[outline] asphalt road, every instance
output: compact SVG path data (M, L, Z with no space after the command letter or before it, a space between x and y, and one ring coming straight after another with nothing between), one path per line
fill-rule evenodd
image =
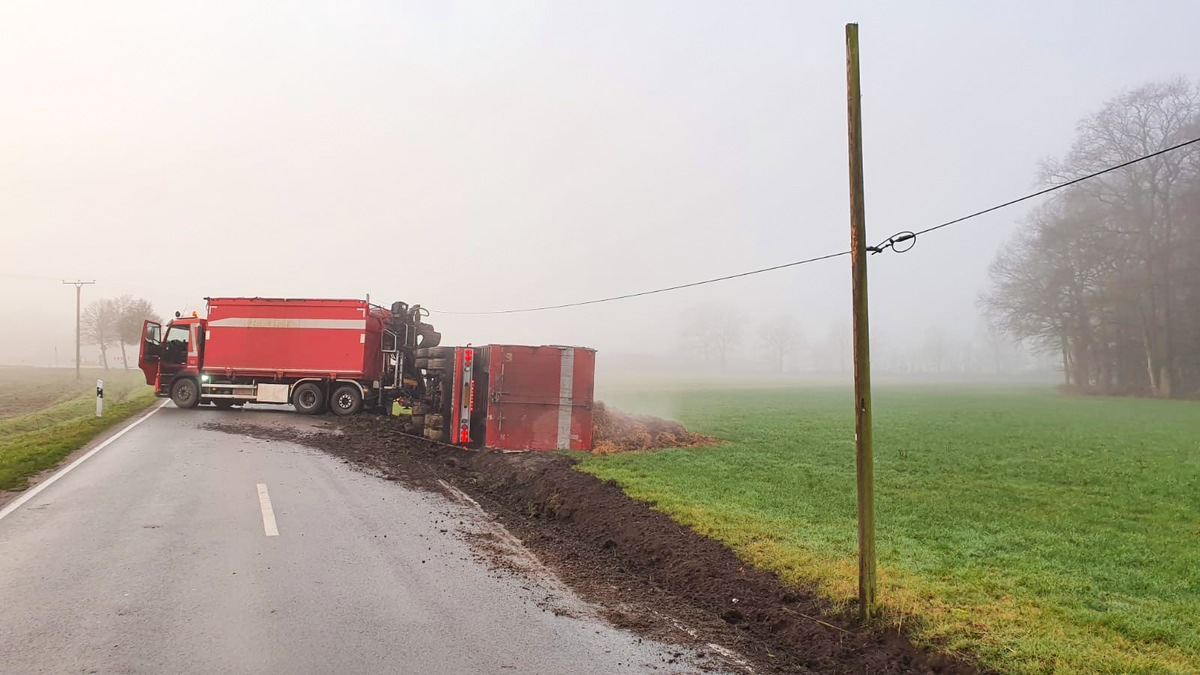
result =
M203 423L239 419L290 425L311 424L311 419L283 411L178 410L168 405L0 520L0 671L7 673L129 673L152 672L299 673L611 673L662 670L673 649L607 626L549 574L516 575L495 569L460 533L498 528L468 506L437 495L416 492L357 471L322 453L284 442L259 440L203 429ZM693 669L675 664L669 673Z

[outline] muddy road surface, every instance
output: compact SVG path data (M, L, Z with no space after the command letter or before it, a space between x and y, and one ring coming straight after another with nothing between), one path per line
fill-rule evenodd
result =
M358 427L343 430L317 429L313 419L278 410L178 410L168 405L0 518L0 671L27 673L227 672L232 673L536 673L747 672L736 649L711 640L677 616L664 614L658 623L679 628L644 627L645 613L635 610L622 622L620 608L580 600L544 557L531 553L516 534L485 513L463 492L435 483L402 483L363 471L362 464L291 441L314 432L334 447L353 448ZM254 433L227 432L253 427Z
M629 499L618 487L574 470L572 458L555 453L509 453L470 451L432 443L400 433L397 425L384 417L363 416L336 420L306 431L297 427L255 424L255 420L231 420L208 427L240 437L250 436L312 446L405 488L441 494L464 505L482 509L506 531L505 540L475 539L475 551L518 578L528 574L528 562L562 580L613 626L632 631L653 643L684 645L674 655L718 659L702 666L744 672L918 673L973 673L976 668L952 656L918 648L896 630L863 630L850 615L837 611L809 590L786 586L773 574L746 566L721 544L678 525L646 504ZM495 548L519 548L519 557ZM648 672L662 664L641 665Z

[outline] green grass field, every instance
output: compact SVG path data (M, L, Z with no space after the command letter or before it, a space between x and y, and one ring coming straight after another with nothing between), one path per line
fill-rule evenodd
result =
M876 387L875 399L878 556L885 621L900 622L921 642L968 653L984 665L1010 672L1200 672L1200 403L1071 397L1043 388L924 385L919 387ZM857 574L852 396L847 389L628 390L605 393L605 401L627 410L668 415L730 442L720 447L584 458L582 469L618 481L631 496L647 500L676 519L731 545L745 560L779 571L786 580L814 585L835 601L849 603L856 597Z
M0 367L0 490L20 490L26 487L31 476L54 467L72 452L84 445L99 433L146 408L154 401L152 388L145 385L141 371L113 371L85 370L81 381L76 381L73 370L8 367ZM105 412L102 418L95 418L95 382L98 377L105 380Z

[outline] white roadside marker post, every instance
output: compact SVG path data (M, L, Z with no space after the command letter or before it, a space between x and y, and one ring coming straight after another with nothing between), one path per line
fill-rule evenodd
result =
M96 417L102 417L103 409L103 380L98 378L96 385Z

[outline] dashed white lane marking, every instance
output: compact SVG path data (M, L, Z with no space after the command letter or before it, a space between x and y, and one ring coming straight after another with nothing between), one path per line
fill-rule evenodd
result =
M267 536L278 536L278 531L267 487L266 485L259 483L257 487L265 534Z
M0 520L8 516L72 470L97 453L102 450L153 415L170 402L168 398L146 414L129 424L121 430L92 449L44 481L27 491L0 511Z

